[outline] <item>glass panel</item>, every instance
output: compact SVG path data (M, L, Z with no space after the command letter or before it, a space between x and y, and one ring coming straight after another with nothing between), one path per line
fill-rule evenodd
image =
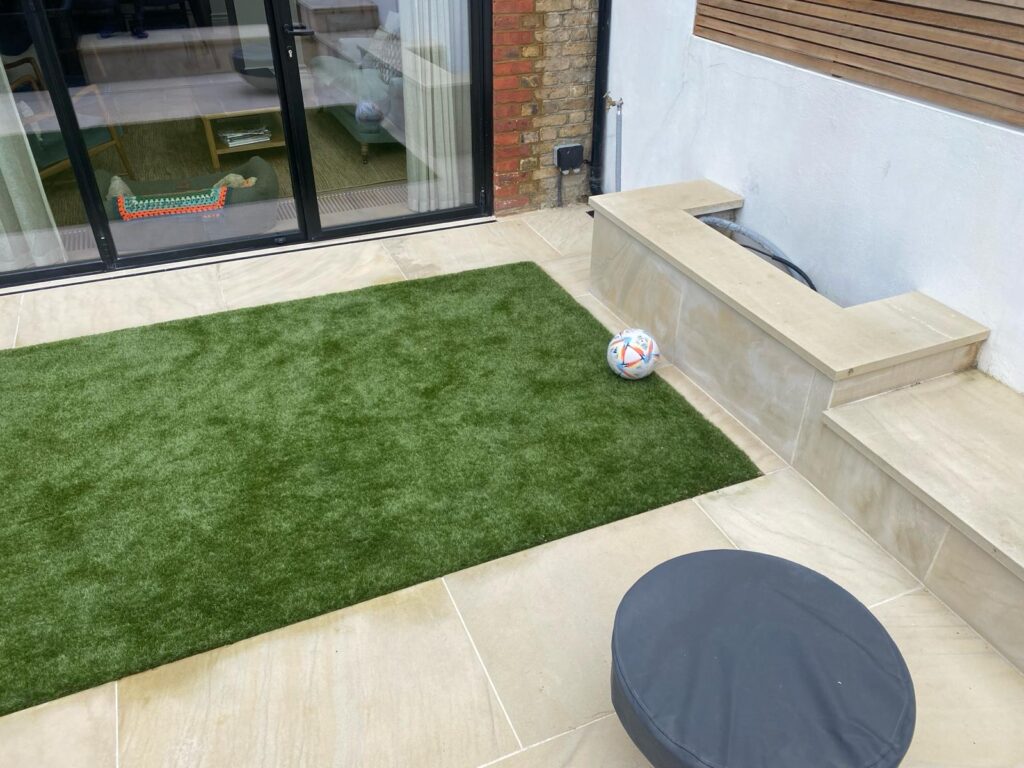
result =
M83 133L119 255L170 250L184 246L236 241L247 237L297 231L298 226L287 153L281 123L281 106L263 0L46 0L54 5L48 17L77 115Z
M472 150L470 25L469 0L379 0L370 3L347 0L291 0L293 19L315 33L298 41L300 72L306 96L306 116L321 219L325 228L349 223L453 208L474 203Z
M19 6L6 0L0 3L0 54L4 70L0 78L0 273L100 259L91 228L87 225L75 178L71 171L66 146L60 132L50 98L41 76L36 52Z

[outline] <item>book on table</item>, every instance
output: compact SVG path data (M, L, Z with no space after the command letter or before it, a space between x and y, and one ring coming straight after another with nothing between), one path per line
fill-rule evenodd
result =
M269 128L265 126L255 126L246 128L226 128L218 130L217 133L221 140L230 148L252 144L267 142L271 140L271 132Z

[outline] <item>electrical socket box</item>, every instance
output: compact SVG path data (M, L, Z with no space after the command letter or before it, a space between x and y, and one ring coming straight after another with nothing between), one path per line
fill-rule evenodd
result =
M567 144L558 146L554 148L554 161L557 168L564 174L572 172L579 173L584 163L584 149L582 144L577 143L573 144Z

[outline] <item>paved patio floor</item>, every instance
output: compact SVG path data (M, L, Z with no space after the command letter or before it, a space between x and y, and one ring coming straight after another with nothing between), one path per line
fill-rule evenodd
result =
M787 557L826 574L867 604L892 634L909 664L918 697L917 733L904 766L1024 766L1024 677L843 514L674 367L661 374L745 449L766 473L762 478L620 521L336 612L33 708L0 719L0 766L7 768L149 768L370 767L641 768L648 765L626 738L611 710L608 688L611 625L618 600L640 575L668 558L696 550L739 547ZM610 328L622 325L587 290L590 219L580 209L532 214L491 225L202 267L0 298L0 331L14 301L14 329L5 344L21 344L198 313L533 257Z

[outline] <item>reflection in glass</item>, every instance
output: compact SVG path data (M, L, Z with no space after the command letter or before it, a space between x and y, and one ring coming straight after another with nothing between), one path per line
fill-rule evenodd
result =
M86 261L98 260L99 256L90 228L83 225L85 220L76 182L70 168L67 149L41 76L35 51L22 17L0 5L0 56L4 65L0 80L0 273ZM112 133L89 137L98 150L111 145Z
M244 238L299 232L289 149L300 159L307 147L288 148L282 122L282 79L275 66L264 0L41 0L47 7L46 18L119 256L235 242ZM469 0L291 0L292 22L309 34L287 40L293 47L287 66L297 66L321 222L325 228L466 206L474 204ZM4 237L0 270L97 257L81 196L24 21L21 0L0 0L0 43L5 75L0 101L3 184L0 188L0 224ZM15 254L13 232L21 238Z
M473 203L470 81L471 77L469 12L467 0L384 0L373 3L355 3L344 0L292 0L292 17L315 33L301 40L299 62L303 82L312 82L312 102L308 97L306 114L321 220L326 228L358 221L442 210Z
M269 57L270 41L263 0L66 0L47 15L80 126L90 147L90 159L118 255L173 250L182 247L234 241L255 236L298 231L287 152L281 124L281 100ZM67 210L67 223L84 223L84 212Z

